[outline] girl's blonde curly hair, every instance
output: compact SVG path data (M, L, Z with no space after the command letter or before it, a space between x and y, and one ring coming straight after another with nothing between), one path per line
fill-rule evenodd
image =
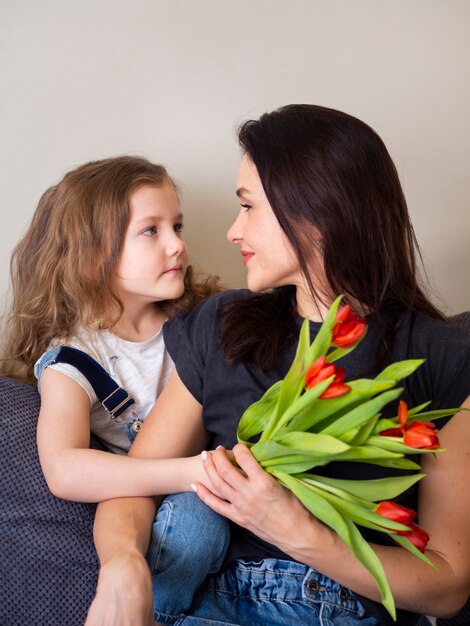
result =
M178 191L176 185L163 166L155 164L144 158L132 156L121 156L87 163L67 173L59 183L46 191L41 198L28 230L13 251L10 267L12 292L10 309L4 320L0 373L35 385L34 364L47 349L51 341L58 337L64 340L71 336L78 325L99 329L111 328L122 316L123 306L113 288L112 275L120 254L125 233L129 220L129 198L139 186L171 184ZM211 294L221 289L216 276L208 277L198 276L190 265L185 276L185 291L179 299L160 302L155 304L169 316L191 308Z

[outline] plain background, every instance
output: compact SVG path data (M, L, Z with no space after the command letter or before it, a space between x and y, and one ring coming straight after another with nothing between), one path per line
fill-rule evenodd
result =
M226 243L225 232L238 211L234 191L239 152L234 134L238 123L289 102L315 103L344 110L366 121L382 136L397 164L437 302L451 313L470 308L470 210L470 126L468 120L470 109L470 2L466 0L45 0L0 0L0 190L1 204L0 257L0 293L7 291L9 256L14 245L25 230L43 190L60 179L66 171L86 161L126 153L142 155L165 165L183 188L187 238L193 261L209 272L219 274L228 286L244 286L244 270L238 250Z

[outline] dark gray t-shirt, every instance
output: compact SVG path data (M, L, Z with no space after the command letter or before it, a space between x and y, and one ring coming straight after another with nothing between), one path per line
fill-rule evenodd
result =
M203 406L203 420L210 437L209 448L222 444L230 450L236 442L236 432L239 419L248 406L259 399L272 384L285 376L294 358L297 338L280 354L276 367L266 374L253 367L242 364L228 365L219 344L219 312L225 303L233 299L253 296L250 291L226 291L210 298L194 309L167 322L164 327L164 342L181 379L194 398ZM400 397L412 407L431 400L430 409L459 407L470 394L470 335L453 325L418 314L406 313L397 332L393 349L387 362L416 358L426 358L425 363L411 376L403 382L404 390ZM374 329L374 318L370 316L368 333L362 342L337 364L346 369L346 379L352 380L367 374L373 376L379 373L373 371L379 341ZM292 559L276 547L263 541L243 528L234 527L226 563L237 558L255 560L270 558ZM331 476L364 479L378 478L392 475L393 470L373 465L343 462L326 466L320 471ZM364 598L364 604L369 613L380 616L381 624L387 624L387 614L381 605ZM417 486L394 500L413 509L417 509ZM382 544L388 542L388 536L359 528L368 541ZM383 412L385 416L396 415L396 403L387 406ZM320 323L311 322L311 341L320 328ZM396 624L415 623L399 611L401 616Z

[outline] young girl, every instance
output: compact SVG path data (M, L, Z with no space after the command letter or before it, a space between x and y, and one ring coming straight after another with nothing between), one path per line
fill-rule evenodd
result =
M348 380L377 373L387 364L407 358L426 358L424 365L406 383L402 398L413 407L432 399L431 407L470 406L470 337L447 322L427 298L417 279L414 235L395 167L382 141L372 129L358 119L337 111L311 105L290 105L244 124L238 133L243 152L237 185L241 211L228 233L229 240L240 247L250 292L226 292L210 298L192 311L169 321L164 328L165 342L176 368L130 453L134 456L169 457L194 452L194 439L218 450L202 454L211 485L195 484L200 499L233 522L230 548L222 570L206 579L186 614L171 622L180 625L308 625L381 626L392 622L379 600L376 583L341 540L263 470L245 446L235 445L237 424L244 410L287 372L295 353L302 316L310 318L312 339L318 331L325 312L339 293L368 321L369 331L359 347L341 360ZM437 567L432 568L402 548L365 529L363 533L380 558L398 608L397 624L418 624L420 613L448 617L465 603L470 583L470 562L468 558L470 499L468 487L470 420L463 411L441 425L440 442L446 453L425 456L422 462L426 478L403 495L402 503L419 512L420 522L431 536L425 553ZM143 555L154 514L152 501L125 499L100 504L95 523L95 538L102 566L96 595L85 626L152 623L152 609ZM364 479L390 476L394 470L369 464L345 463L324 468L334 476ZM107 620L106 609L116 596L121 599L114 619ZM235 466L224 450L234 446ZM387 416L396 415L396 406L389 406Z
M183 219L176 186L163 167L142 158L124 156L88 163L66 174L61 182L47 190L40 201L28 231L17 246L12 258L13 295L2 374L12 375L33 385L37 376L42 399L37 432L40 461L49 488L57 497L90 503L119 496L141 496L189 491L193 479L204 475L199 457L162 461L125 458L127 451L174 367L163 343L162 323L175 312L189 309L219 288L215 277L197 281L188 262L187 250L182 237ZM226 523L188 494L168 500L155 526L152 568L159 556L158 600L168 609L162 589L169 587L168 602L175 605L172 594L174 583L168 575L168 566L187 557L192 568L191 549L197 545L197 536L191 535L187 522L177 516L188 496L195 515L214 520L222 539L222 545L206 543L204 554L212 553L204 563L197 551L202 578L211 568L209 561L220 558L227 540ZM170 522L184 531L167 541L165 533ZM98 439L106 450L90 449L90 433Z

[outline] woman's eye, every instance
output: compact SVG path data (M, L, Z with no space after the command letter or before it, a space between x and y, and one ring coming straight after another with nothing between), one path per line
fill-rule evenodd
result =
M252 208L252 205L248 204L242 204L241 202L240 206L246 210L248 210Z
M157 232L157 230L155 226L151 226L142 231L142 234L146 236L151 236L156 234Z
M174 231L178 234L182 233L183 229L183 224L181 223L175 223L173 229L174 227Z

